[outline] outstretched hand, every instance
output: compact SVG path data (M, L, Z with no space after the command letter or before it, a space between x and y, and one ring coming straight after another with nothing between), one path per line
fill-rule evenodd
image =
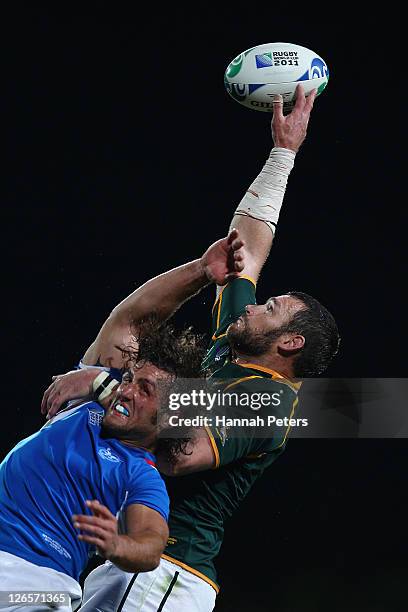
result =
M291 112L287 115L283 115L283 99L281 95L275 95L273 102L272 135L275 147L279 147L289 149L295 152L298 151L306 136L309 119L317 93L315 88L306 99L302 84L298 84L296 90L296 102Z
M227 237L219 240L210 246L201 258L201 262L205 273L209 281L216 283L218 285L224 285L232 279L237 277L243 270L245 265L244 246L244 242L239 236L238 230L232 228Z

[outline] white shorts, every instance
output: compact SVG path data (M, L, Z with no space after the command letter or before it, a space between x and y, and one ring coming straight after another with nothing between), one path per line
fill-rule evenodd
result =
M83 604L79 610L83 612L211 612L215 607L216 592L212 586L192 573L165 559L161 559L160 565L153 571L134 574L125 572L119 569L109 561L93 570L86 579L84 586Z
M0 592L3 592L2 596L4 599L4 592L22 591L34 593L40 591L45 592L49 591L69 593L71 600L71 605L43 604L29 605L17 604L4 606L0 603L0 612L8 612L20 610L23 612L48 612L55 609L59 612L71 612L79 607L81 599L81 587L72 577L48 567L38 566L12 554L0 550Z

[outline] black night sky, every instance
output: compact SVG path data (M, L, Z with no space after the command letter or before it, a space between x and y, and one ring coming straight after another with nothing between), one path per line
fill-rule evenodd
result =
M326 60L332 74L327 88L315 104L307 138L291 175L276 240L259 284L258 301L294 288L319 298L335 314L342 336L341 352L326 374L333 377L406 377L406 322L401 290L406 278L405 231L406 226L405 161L406 115L401 71L404 63L400 33L380 15L370 17L372 23L350 25L342 14L333 23L273 14L273 10L231 11L207 7L189 11L175 7L142 19L134 12L102 10L63 15L25 10L3 22L2 102L3 178L4 253L3 258L4 349L1 457L18 441L42 425L39 404L52 375L73 368L115 304L150 277L201 255L208 245L226 233L233 210L265 161L271 146L269 115L240 107L224 90L223 73L228 63L241 51L264 42L288 41L312 48ZM218 566L221 590L215 611L288 612L398 611L406 609L406 508L403 501L408 463L406 440L290 440L286 452L256 486L228 527ZM207 333L214 290L208 288L175 316L180 325L187 321Z

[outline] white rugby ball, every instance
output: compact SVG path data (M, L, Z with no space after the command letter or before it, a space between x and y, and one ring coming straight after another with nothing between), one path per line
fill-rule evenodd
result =
M224 83L227 91L234 100L247 107L256 110L266 112L273 112L273 94L282 94L284 105L283 110L287 112L293 107L295 90L298 83L303 85L306 96L316 87L318 96L327 85L329 74L327 64L318 54L308 48L290 43L274 42L255 46L239 54L227 67L224 77Z

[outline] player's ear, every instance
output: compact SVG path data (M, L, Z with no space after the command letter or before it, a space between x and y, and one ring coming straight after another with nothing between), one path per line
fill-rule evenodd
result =
M305 344L305 339L303 335L297 334L283 334L279 339L277 345L280 352L287 355L294 354L298 352L303 348Z

